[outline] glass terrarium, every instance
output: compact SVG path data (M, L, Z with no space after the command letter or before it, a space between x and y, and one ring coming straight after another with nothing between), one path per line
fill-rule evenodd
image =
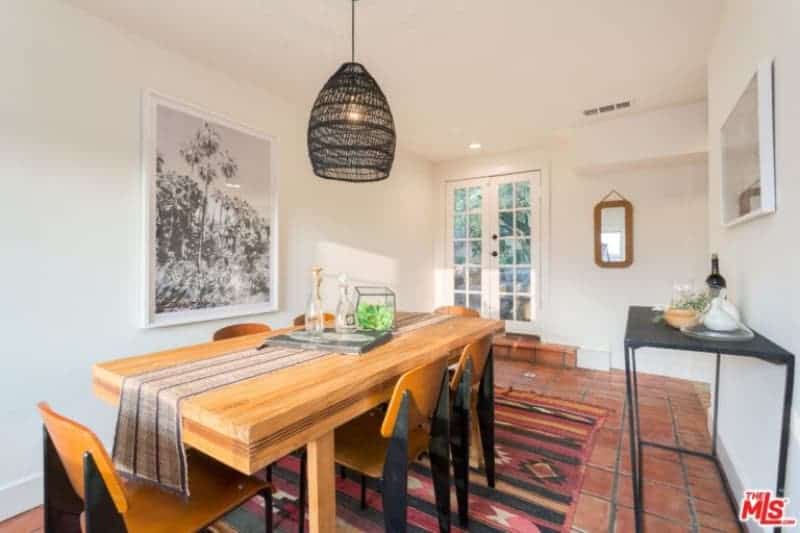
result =
M395 294L391 289L384 287L355 287L356 297L356 322L359 330L389 331L395 327L396 306L396 299Z

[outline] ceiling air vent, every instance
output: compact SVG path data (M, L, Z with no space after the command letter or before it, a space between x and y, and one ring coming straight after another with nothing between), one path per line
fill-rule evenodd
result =
M618 110L626 109L631 107L631 100L615 103L609 104L583 110L583 116L595 116L612 112Z

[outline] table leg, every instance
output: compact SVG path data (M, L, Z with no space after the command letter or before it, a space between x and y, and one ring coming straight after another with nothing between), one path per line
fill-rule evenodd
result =
M307 444L307 468L308 490L309 520L309 529L311 533L335 532L336 528L336 500L334 431L332 431Z
M629 426L631 469L631 480L633 492L636 531L641 531L641 505L638 480L639 476L637 431L635 427L633 383L631 372L631 358L630 349L626 344L625 349L625 362L626 384Z
M794 381L794 357L790 357L786 363L786 377L784 395L782 418L782 425L780 441L776 496L780 497L784 497L785 482L791 418Z
M714 404L712 428L712 444L711 455L717 458L717 450L718 418L719 396L720 373L721 359L721 353L717 353L716 356L715 379L715 386L714 399L713 397Z
M634 424L636 429L637 459L637 467L638 489L640 509L644 504L643 477L643 453L640 422L638 398L638 383L636 363L636 350L631 347L631 365L633 385L633 397L632 408L634 419Z

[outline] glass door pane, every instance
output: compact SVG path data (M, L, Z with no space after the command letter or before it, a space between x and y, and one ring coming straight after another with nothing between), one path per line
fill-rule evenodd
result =
M450 205L448 211L448 224L452 246L448 263L452 264L453 278L453 304L471 308L483 314L484 293L485 286L483 282L484 270L484 227L485 219L484 212L486 205L484 197L485 180L469 180L450 185Z
M496 210L494 216L496 223L497 249L496 264L497 273L496 292L492 297L499 319L516 322L530 322L535 318L534 293L535 261L534 216L530 174L521 175L493 178L492 189L496 196Z

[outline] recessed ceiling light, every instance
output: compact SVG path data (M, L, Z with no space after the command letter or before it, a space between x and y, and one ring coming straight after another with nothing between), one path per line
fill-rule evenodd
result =
M238 189L241 188L241 184L233 183L225 183L226 187L234 189Z
M481 148L481 144L477 142L474 142L469 144L469 148L473 150L477 150Z

